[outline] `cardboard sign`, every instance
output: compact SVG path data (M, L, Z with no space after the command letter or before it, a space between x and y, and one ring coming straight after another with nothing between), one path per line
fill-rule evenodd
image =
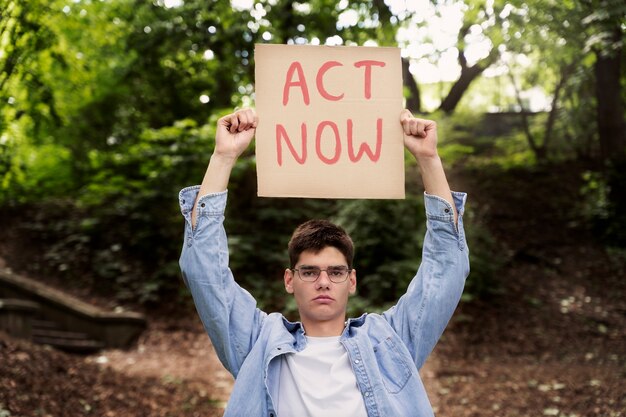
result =
M400 49L393 48L309 46L257 44L255 48L256 82L255 100L259 123L256 134L256 146L258 195L270 197L361 198L404 198L404 160L403 133L399 120L402 107L402 78Z

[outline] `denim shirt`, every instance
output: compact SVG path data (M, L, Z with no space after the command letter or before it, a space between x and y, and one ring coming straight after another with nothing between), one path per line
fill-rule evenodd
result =
M460 299L469 269L468 251L464 235L462 215L467 194L454 192L453 197L459 216L455 227L452 208L448 202L436 196L425 194L427 228L421 265L406 292L393 307L381 314L367 314L348 320L340 339L348 354L369 417L381 416L388 417L434 416L433 411L418 372L443 332ZM227 191L203 196L198 201L197 225L192 230L191 213L199 186L181 189L179 202L185 221L184 242L180 262L183 279L192 294L198 313L223 365L236 379L224 416L240 417L276 417L276 399L279 391L280 355L301 351L307 346L301 322L291 322L278 313L267 314L256 307L256 302L252 295L236 283L230 270L227 239L223 224Z

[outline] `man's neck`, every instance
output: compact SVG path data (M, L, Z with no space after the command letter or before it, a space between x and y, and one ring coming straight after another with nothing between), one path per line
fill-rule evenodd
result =
M345 320L324 321L322 322L310 321L302 318L302 323L304 327L307 336L316 337L326 337L339 336L342 334L345 327Z

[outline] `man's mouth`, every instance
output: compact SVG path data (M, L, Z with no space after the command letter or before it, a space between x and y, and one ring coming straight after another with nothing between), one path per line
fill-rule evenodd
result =
M333 301L333 298L327 295L320 295L313 299L316 301Z

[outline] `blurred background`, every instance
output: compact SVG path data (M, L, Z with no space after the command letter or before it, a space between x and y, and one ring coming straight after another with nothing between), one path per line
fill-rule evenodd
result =
M19 274L110 312L137 311L147 317L147 329L129 349L105 349L79 356L0 332L0 416L172 416L221 415L232 380L218 364L177 269L183 229L177 198L180 188L200 183L213 147L216 120L236 107L254 106L254 44L259 43L330 45L393 46L401 47L406 108L438 122L441 152L453 189L470 193L465 217L472 269L460 307L423 373L437 416L626 416L626 109L626 4L620 0L467 0L463 1L389 0L0 0L0 268ZM387 309L404 291L420 262L424 220L421 182L416 164L407 158L407 200L257 199L254 149L250 149L238 162L231 179L226 220L233 271L239 282L257 298L260 309L280 311L293 318L296 304L284 295L282 272L287 265L286 244L294 227L306 219L324 217L342 224L355 239L359 289L350 306L350 315Z

